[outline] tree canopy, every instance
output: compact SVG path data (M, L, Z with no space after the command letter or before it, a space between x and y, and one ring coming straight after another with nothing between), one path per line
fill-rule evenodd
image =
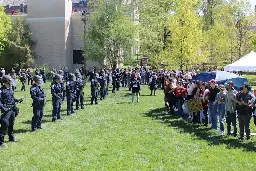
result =
M85 58L95 60L108 65L112 67L116 67L119 62L123 62L127 58L131 56L131 49L134 44L135 32L135 25L132 19L132 15L131 4L123 3L123 1L113 0L96 0L89 3L90 14L88 16L86 24L85 43Z

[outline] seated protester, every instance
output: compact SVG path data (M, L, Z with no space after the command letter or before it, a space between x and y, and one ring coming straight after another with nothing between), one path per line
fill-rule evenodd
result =
M250 92L251 88L249 85L244 85L242 90L241 92L237 94L236 98L238 105L239 105L237 110L238 114L239 125L240 131L240 140L244 140L244 131L245 129L247 140L251 139L250 138L250 122L252 115L252 108L254 104L255 100L255 96Z
M181 81L179 83L178 81L177 87L175 89L175 95L177 102L176 100L177 109L178 107L178 112L179 116L183 117L183 115L184 115L182 106L184 102L184 96L185 96L187 92L186 88L184 88Z
M204 126L208 126L208 118L209 120L208 115L208 102L209 94L209 90L205 83L202 83L201 86L202 103L203 108L204 120Z
M227 132L227 135L230 136L231 134L231 123L234 129L233 136L236 137L237 135L237 129L236 112L236 106L235 99L237 92L238 91L234 90L232 86L233 84L232 82L228 82L228 84L226 86L227 93L226 97L226 101L225 102L226 106L225 110L226 114Z
M215 104L217 104L217 115L219 116L220 128L220 132L218 132L222 135L224 135L224 128L225 112L225 106L226 96L226 92L224 86L225 85L220 85L219 88L220 92L217 95L215 99L214 105Z
M175 90L175 86L172 84L172 80L170 78L168 86L165 89L165 100L167 103L168 110L169 114L174 114L174 110L176 101L175 92L174 94Z

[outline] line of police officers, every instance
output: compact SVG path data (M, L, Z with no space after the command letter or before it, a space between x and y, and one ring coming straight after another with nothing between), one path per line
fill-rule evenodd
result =
M75 102L75 110L84 109L84 92L83 90L86 82L81 73L78 69L74 74L61 70L56 73L52 73L53 75L53 81L51 84L52 106L53 106L52 115L52 122L55 122L57 120L62 120L61 111L62 103L66 96L67 104L67 115L75 114L73 106ZM91 92L91 105L98 104L98 96L100 96L100 100L104 100L108 94L108 88L111 80L113 85L112 93L114 93L120 89L122 83L123 87L128 87L132 90L133 96L133 100L136 93L137 98L137 102L139 102L138 95L139 97L140 87L139 82L134 74L129 76L118 69L111 72L108 70L102 70L98 73L94 70L90 72L84 74L85 77L89 76ZM9 137L9 141L13 142L17 142L16 141L13 135L13 129L15 117L18 115L19 111L15 104L20 103L24 100L22 99L14 99L14 91L12 87L12 77L5 74L2 78L3 85L0 90L0 108L2 113L1 117L0 140L0 147L4 147L4 137L7 133ZM30 93L32 100L33 115L31 125L31 129L33 132L39 130L37 129L42 129L42 119L44 114L44 110L46 103L46 95L43 89L40 85L44 82L45 84L45 76L40 73L37 69L33 78L34 83L30 89ZM26 70L27 74L28 84L30 84L31 74L30 70ZM26 79L24 77L22 81L22 90L26 89L25 88ZM20 75L25 77L25 69Z

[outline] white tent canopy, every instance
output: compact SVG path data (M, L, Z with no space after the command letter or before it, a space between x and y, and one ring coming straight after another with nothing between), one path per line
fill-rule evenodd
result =
M256 71L256 53L253 51L251 52L237 61L224 67L224 70L227 71Z

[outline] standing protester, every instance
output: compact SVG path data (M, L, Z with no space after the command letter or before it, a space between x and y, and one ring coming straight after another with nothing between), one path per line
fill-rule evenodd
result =
M84 91L83 93L84 85L84 80L83 82L82 77L80 73L78 72L76 72L76 82L75 80L76 86L76 110L79 110L79 102L82 110L83 108L84 110Z
M51 87L52 101L53 108L52 115L52 122L56 121L57 119L62 120L61 113L61 106L63 97L61 96L63 96L62 87L60 83L60 81L61 77L59 75L55 75L53 79L53 82Z
M16 89L17 85L16 79L16 75L15 70L12 69L12 73L11 71L10 75L12 79L12 85L11 83L13 91Z
M226 94L224 85L220 85L219 88L220 91L216 96L214 104L217 105L217 111L219 118L220 128L220 132L218 132L222 135L224 135L224 128L225 114L225 110Z
M208 112L208 106L209 94L209 90L205 83L202 83L201 86L201 92L203 96L202 97L203 115L204 113L204 126L208 126L208 119L209 121Z
M8 130L9 141L12 142L17 142L13 134L15 118L18 114L18 110L19 111L16 106L16 103L20 103L24 100L23 99L19 99L19 100L14 98L14 93L11 87L11 81L12 81L10 76L4 75L2 78L3 85L0 89L0 107L2 115L1 114L1 119L0 138L0 147L5 147L4 144L4 137Z
M76 89L74 80L75 76L75 75L71 73L68 75L68 79L66 84L66 88L67 104L67 116L71 115L69 114L73 114L75 113L73 107L73 102L75 101Z
M151 92L150 96L151 94L151 97L154 91L154 96L156 96L157 84L157 77L155 73L153 73L149 81L149 83Z
M226 97L226 103L225 101L226 107L226 114L227 130L227 134L228 136L232 135L231 133L232 127L233 125L234 133L233 131L233 136L236 137L237 135L237 127L236 112L236 107L235 98L237 93L236 90L233 89L232 84L234 83L230 82L226 85L227 94Z
M95 104L98 104L98 99L97 101L98 93L98 83L99 85L97 78L96 79L96 74L94 74L92 79L91 82L91 104L92 106L95 101Z
M139 103L140 88L140 83L136 76L135 75L134 73L131 80L132 95L132 103L134 103L134 98L136 94L137 99L137 103Z
M183 109L182 106L184 102L184 97L187 92L186 88L183 87L182 82L178 82L177 86L175 90L175 94L177 102L177 107L179 116L183 117L184 115Z
M215 99L217 94L219 93L219 89L217 88L215 80L211 80L210 82L209 95L209 101L208 106L209 104L209 111L208 109L210 118L209 120L212 122L212 129L213 129L217 130L218 124L218 122L217 117L218 119L217 110L217 104L214 104Z
M33 112L32 123L31 127L33 133L35 131L38 129L42 129L42 118L44 113L44 109L46 100L46 96L43 89L40 85L41 83L41 79L43 79L39 76L34 76L33 81L34 79L34 84L30 89L31 99L32 97L33 103L32 102Z
M252 108L255 101L255 96L249 91L251 91L251 87L248 85L244 85L242 90L241 92L237 94L237 99L239 107L238 108L238 116L240 131L240 138L238 139L244 140L244 131L246 132L246 136L248 141L250 138L250 122L252 115Z

